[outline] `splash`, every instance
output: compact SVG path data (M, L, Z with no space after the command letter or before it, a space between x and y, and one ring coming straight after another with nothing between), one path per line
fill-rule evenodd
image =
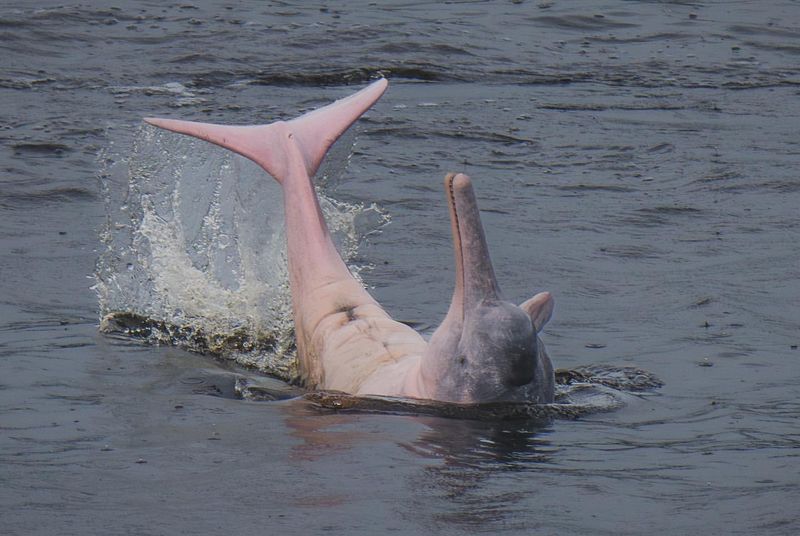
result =
M108 217L101 238L104 248L98 260L95 286L101 309L101 330L107 333L140 338L155 344L169 344L216 355L290 381L297 376L295 346L287 268L281 191L279 185L252 162L204 142L143 126L136 134L130 156L118 155L112 143L103 158L101 181ZM336 200L319 191L320 202L335 243L346 261L354 258L362 237L386 222L386 217L374 206L366 207ZM350 151L343 159L340 150L330 155L334 172L341 173L349 160L354 138L342 140ZM350 266L356 275L363 266ZM326 183L327 174L322 170L322 183ZM365 221L373 227L362 228Z

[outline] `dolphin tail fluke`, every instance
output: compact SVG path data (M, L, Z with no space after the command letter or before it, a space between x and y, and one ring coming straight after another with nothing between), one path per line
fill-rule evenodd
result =
M280 121L272 124L248 126L232 126L159 118L146 118L145 122L160 128L196 137L224 147L252 160L262 167L277 180L282 183L288 174L291 157L289 146L294 146L299 150L309 176L313 176L331 145L367 110L380 98L389 83L385 79L380 79L358 92L287 122Z
M296 136L302 149L309 176L314 176L324 156L333 143L363 114L382 96L388 85L388 81L383 77L354 94L336 101L326 106L307 113L289 122L290 129Z

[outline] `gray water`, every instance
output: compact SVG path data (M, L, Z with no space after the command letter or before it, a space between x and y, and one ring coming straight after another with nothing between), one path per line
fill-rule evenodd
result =
M800 283L800 177L800 5L796 2L455 2L449 3L115 2L100 6L5 1L0 8L0 131L3 140L0 194L0 513L3 534L377 534L796 534L800 529L800 423ZM348 206L371 206L385 215L354 231L360 245L351 259L376 297L394 316L427 330L443 317L452 287L451 244L441 179L447 171L466 171L474 180L497 274L507 298L519 302L541 289L553 292L558 308L543 337L557 368L592 363L635 366L659 375L665 387L616 411L544 425L320 412L300 400L255 403L230 397L230 376L243 370L207 356L101 335L96 273L108 224L109 168L135 156L143 115L243 124L287 118L350 93L383 73L391 89L359 125L322 188L327 196Z

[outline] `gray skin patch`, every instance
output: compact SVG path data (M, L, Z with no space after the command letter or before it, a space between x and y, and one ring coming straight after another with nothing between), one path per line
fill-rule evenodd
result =
M541 403L551 402L554 394L554 383L552 379L552 367L527 313L513 304L499 300L492 300L483 302L467 311L463 324L449 340L451 351L449 360L444 352L439 353L436 388L434 396L438 399L464 403L498 401L534 402Z
M511 395L511 391L535 381L536 364L538 359L538 341L529 316L519 308L507 302L494 301L485 303L467 312L464 328L459 345L460 354L465 358L462 389L470 394L471 398L482 400Z
M431 387L429 395L434 399L463 403L494 401L525 401L541 403L553 402L554 386L552 366L537 335L537 329L528 311L502 300L492 265L476 199L469 178L465 175L448 175L445 182L450 211L456 261L456 286L447 316L432 337L422 363L421 373Z

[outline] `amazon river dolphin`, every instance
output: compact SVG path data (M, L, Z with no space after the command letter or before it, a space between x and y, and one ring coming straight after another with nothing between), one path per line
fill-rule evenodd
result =
M229 149L256 162L282 185L285 211L289 275L301 378L308 388L343 391L351 394L418 398L457 403L475 403L497 401L553 402L555 374L538 334L553 312L554 301L548 292L540 293L518 306L503 300L493 270L470 177L463 174L447 174L444 184L449 207L455 253L456 275L455 289L446 317L427 343L413 328L392 319L352 275L332 242L312 180L326 152L339 136L380 98L388 85L382 78L357 93L292 120L252 126L227 126L168 119L145 118L151 125L203 139Z

